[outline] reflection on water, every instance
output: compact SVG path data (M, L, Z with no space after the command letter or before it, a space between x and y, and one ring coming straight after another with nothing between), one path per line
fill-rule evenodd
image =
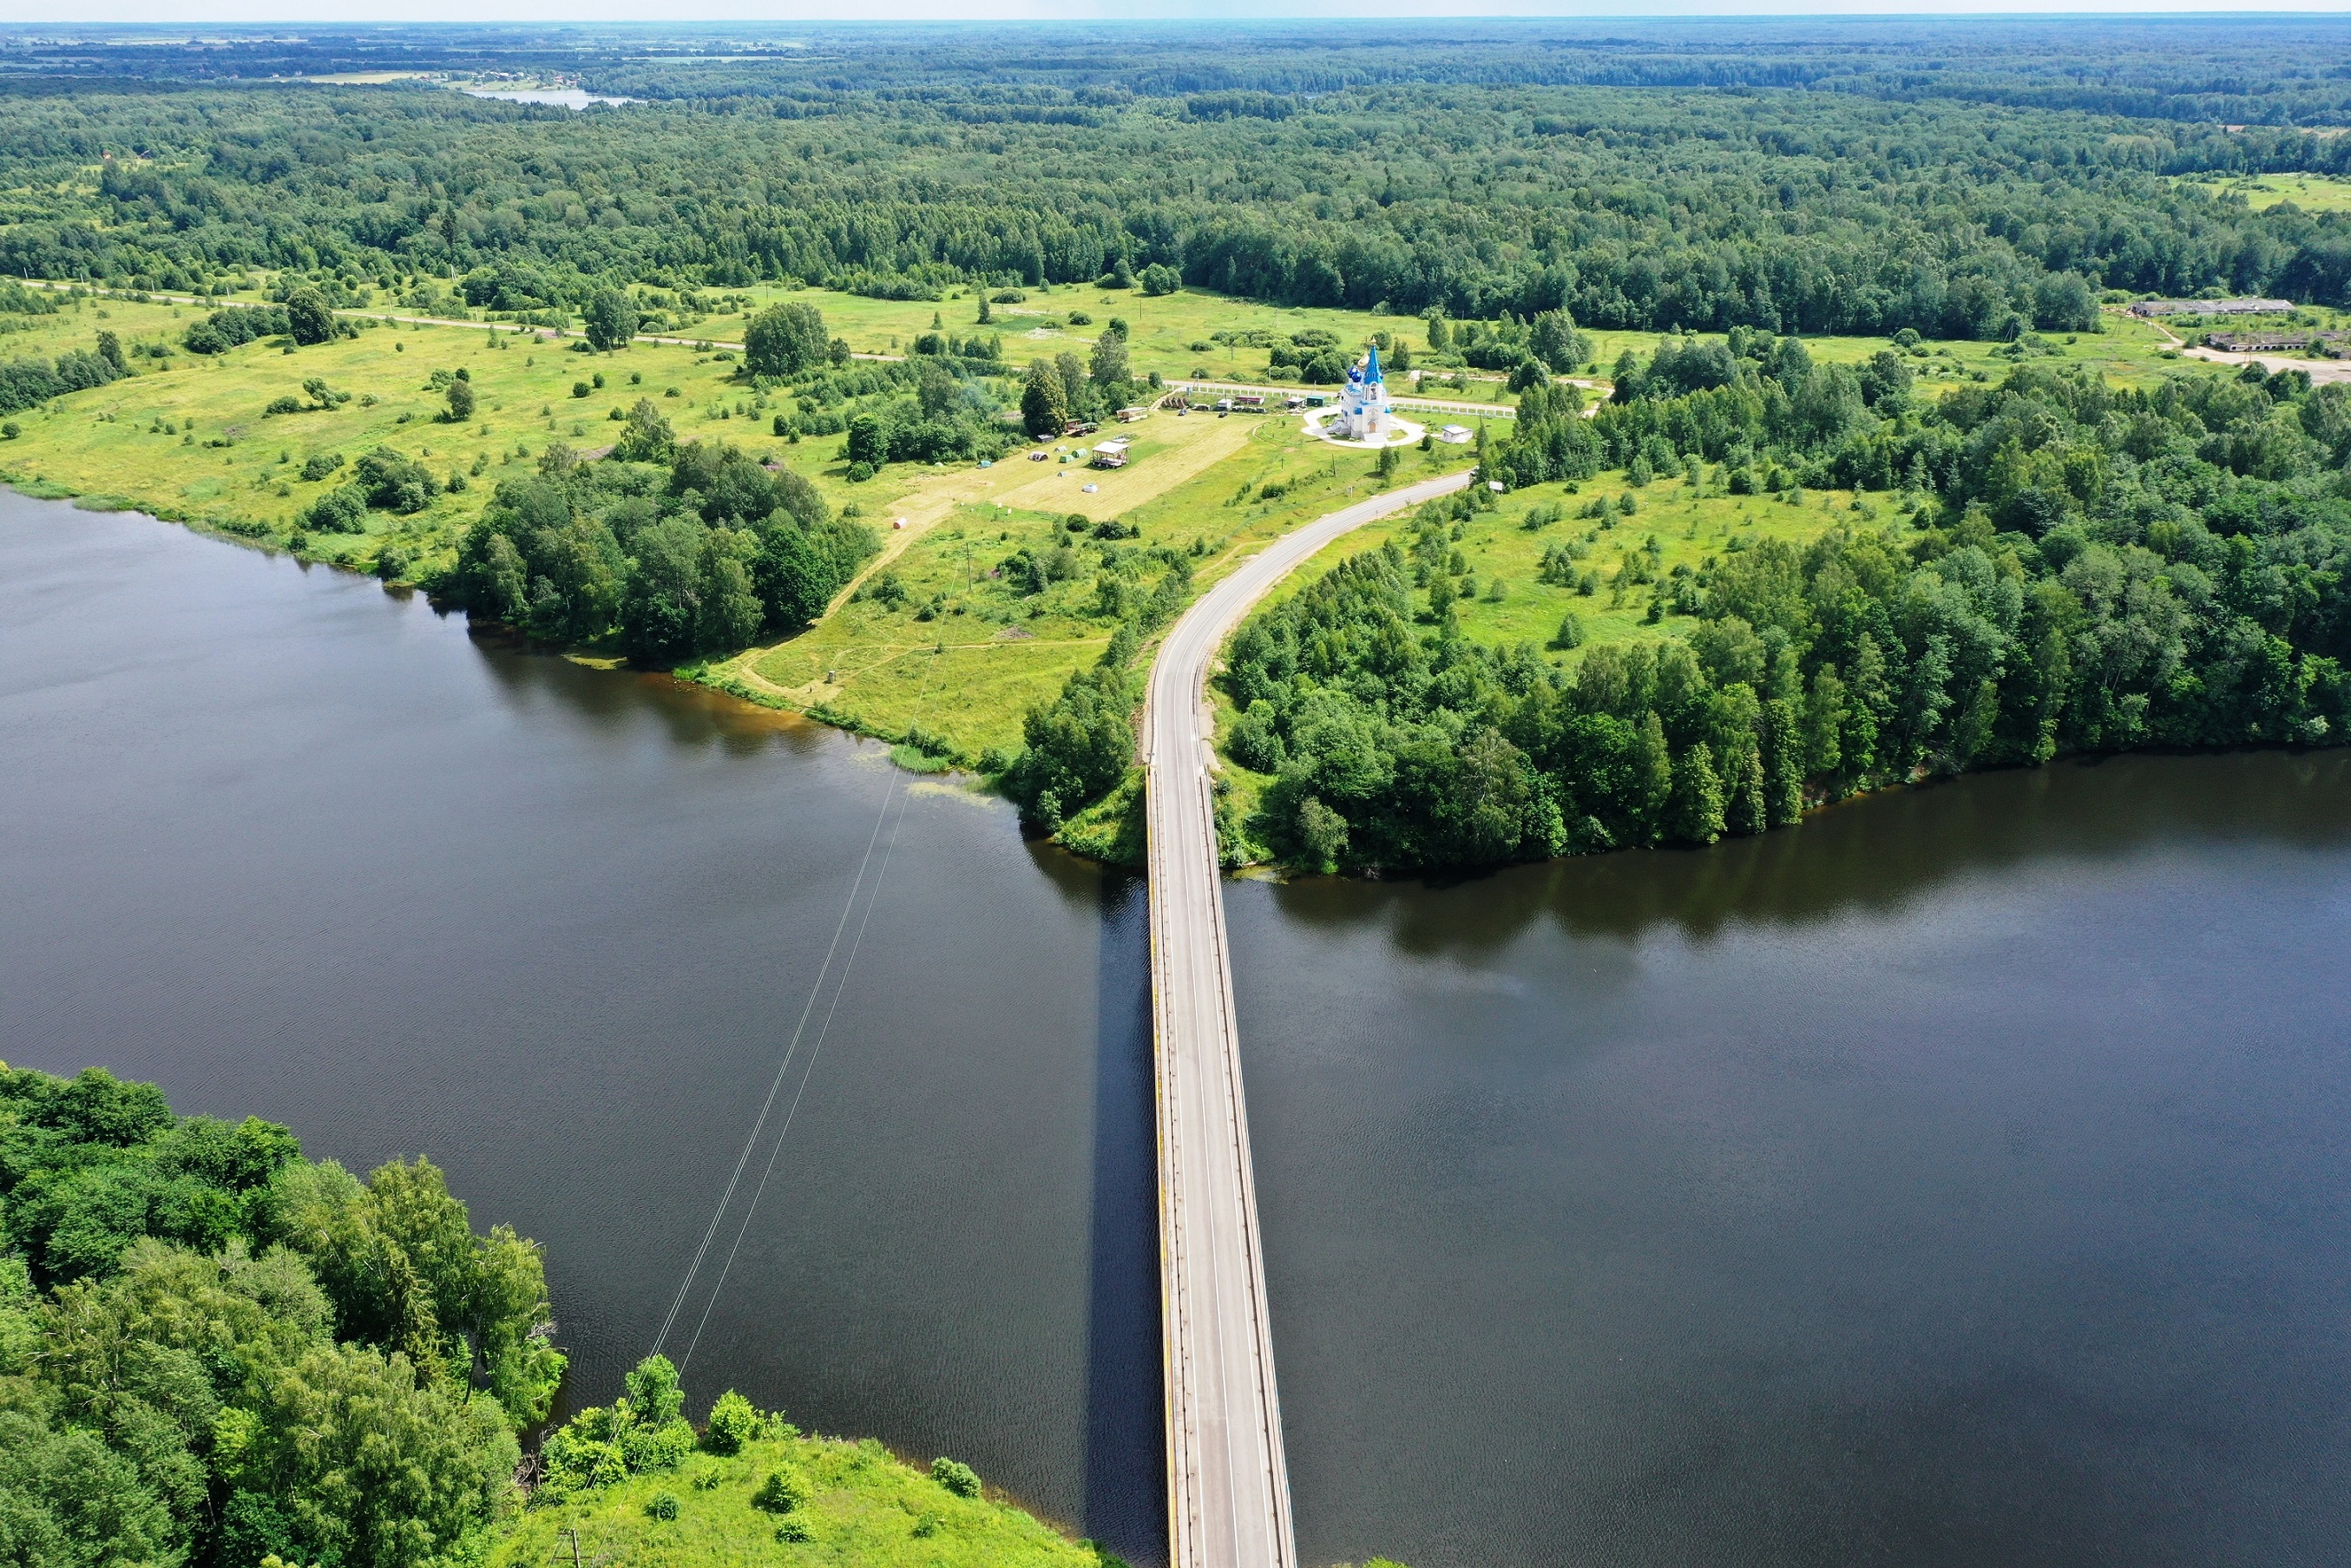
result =
M1387 1552L1421 1568L1504 1563L1790 1564L2335 1562L2351 1524L2351 1361L2341 1314L2351 1291L2351 1053L2341 1021L2351 995L2351 757L2336 753L2123 759L1981 778L1849 804L1792 831L1695 852L1632 853L1520 870L1443 887L1320 881L1228 890L1273 1308L1303 1556L1316 1562Z
M861 866L876 892L827 1031L811 1030L807 1092L686 1373L697 1406L729 1384L817 1430L877 1435L919 1458L951 1452L1033 1506L1149 1563L1162 1553L1157 1335L1151 1143L1140 895L1130 883L1023 841L1003 808L889 769L879 747L657 676L600 671L500 645L367 580L217 544L152 522L0 497L0 1059L68 1071L93 1062L162 1082L183 1110L264 1114L297 1126L311 1152L364 1167L397 1153L431 1155L485 1223L502 1219L545 1241L575 1400L603 1400L653 1342L813 985ZM870 862L880 809L904 800Z
M2342 1019L2351 995L2351 758L2333 752L2124 760L1980 778L1853 803L1756 841L1567 862L1441 885L1318 881L1228 887L1275 1335L1303 1561L1711 1565L2334 1563L2351 1531L2351 1071ZM905 804L808 1092L687 1374L698 1402L729 1382L818 1430L876 1433L916 1457L952 1452L1038 1508L1150 1563L1164 1541L1145 908L1138 885L1021 839L1001 806L892 773L877 747L658 677L600 671L500 646L372 584L117 517L0 496L0 1057L68 1071L92 1061L162 1082L183 1108L274 1116L350 1164L430 1153L476 1209L545 1239L578 1398L603 1399L653 1338L816 977L887 800Z
M2058 857L2092 865L2179 841L2267 840L2313 849L2341 845L2351 831L2351 749L2304 753L2261 752L2173 758L2134 756L1991 774L1850 801L1809 819L1799 830L1726 841L1717 847L1583 857L1471 879L1469 898L1430 897L1430 883L1362 884L1323 877L1279 885L1275 897L1285 917L1311 925L1347 926L1376 913L1404 952L1466 956L1498 950L1531 921L1548 918L1578 934L1633 936L1664 924L1700 938L1742 922L1814 922L1857 911L1891 913L1964 881Z

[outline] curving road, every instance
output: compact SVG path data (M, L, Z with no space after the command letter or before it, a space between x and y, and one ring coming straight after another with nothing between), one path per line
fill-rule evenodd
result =
M1157 1103L1171 1562L1175 1568L1296 1568L1296 1549L1270 1333L1209 782L1209 717L1202 695L1210 663L1235 623L1281 578L1336 538L1378 518L1468 486L1466 473L1419 482L1330 514L1276 541L1196 601L1170 632L1152 670L1144 727Z

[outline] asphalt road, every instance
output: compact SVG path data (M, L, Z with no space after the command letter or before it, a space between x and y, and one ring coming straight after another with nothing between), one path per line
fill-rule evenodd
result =
M1152 671L1144 730L1158 1121L1171 1554L1174 1568L1296 1568L1296 1549L1264 1283L1211 800L1209 722L1202 691L1211 661L1234 625L1265 592L1332 539L1378 518L1468 486L1467 473L1420 482L1333 512L1278 540L1201 598L1170 631Z

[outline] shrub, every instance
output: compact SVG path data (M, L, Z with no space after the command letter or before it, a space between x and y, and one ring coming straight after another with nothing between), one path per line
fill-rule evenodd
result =
M763 1424L760 1416L748 1400L737 1392L730 1389L720 1396L711 1409L704 1439L705 1445L712 1453L732 1456L758 1436Z
M804 1506L812 1495L809 1484L798 1470L789 1467L771 1473L754 1493L750 1500L755 1508L778 1514L789 1514Z
M950 1458L941 1457L935 1459L930 1471L933 1479L954 1495L967 1499L978 1497L981 1490L980 1479L971 1468Z
M628 1430L621 1441L626 1464L633 1474L674 1469L692 1452L695 1438L691 1427L679 1418L655 1426L638 1426Z
M408 515L424 509L439 488L438 483L422 465L384 448L360 458L355 470L356 482L361 486L368 505Z
M655 1494L644 1506L647 1516L656 1521L674 1521L678 1518L680 1511L679 1500L674 1493L663 1491Z
M812 1528L805 1519L796 1515L785 1518L776 1528L774 1534L777 1542L789 1543L804 1543L815 1539Z
M367 503L365 492L356 485L343 485L321 496L300 514L301 524L313 532L357 534L364 531Z
M300 400L291 394L282 394L269 402L263 411L265 417L291 414L301 412L304 406Z
M301 479L307 482L315 482L328 477L342 466L343 457L338 453L316 453L306 458L299 472Z
M1571 611L1563 618L1551 645L1555 649L1569 650L1580 646L1583 640L1583 631L1580 616Z

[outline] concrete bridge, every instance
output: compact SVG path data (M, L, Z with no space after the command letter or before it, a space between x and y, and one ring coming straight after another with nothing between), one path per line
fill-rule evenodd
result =
M1205 595L1173 627L1152 670L1144 728L1157 1103L1169 1520L1173 1568L1296 1568L1296 1550L1269 1321L1210 792L1210 723L1203 686L1217 649L1246 612L1286 574L1336 538L1376 519L1468 486L1466 472L1410 485L1328 515L1278 540Z

